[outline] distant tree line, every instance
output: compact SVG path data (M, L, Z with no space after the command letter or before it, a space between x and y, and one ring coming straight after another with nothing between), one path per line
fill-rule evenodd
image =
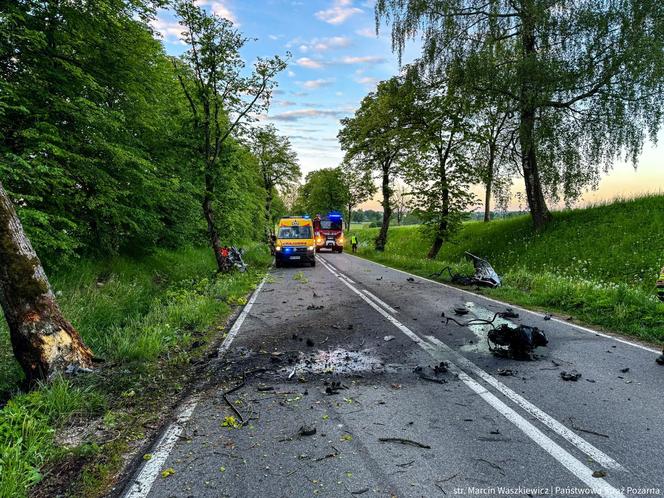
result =
M146 253L158 247L172 248L208 242L219 262L220 245L266 238L275 219L286 210L278 192L299 179L300 170L290 143L272 128L247 127L268 106L276 76L287 64L279 57L255 60L248 69L239 52L248 40L227 20L206 12L192 0L176 0L169 3L182 27L181 42L188 48L181 57L168 57L150 25L156 3L146 0L97 0L93 2L18 0L0 6L0 273L0 301L9 324L15 352L29 379L45 378L68 363L89 367L92 356L69 323L61 316L40 261L50 268L70 264L80 257Z
M366 96L353 116L343 120L339 138L345 157L344 170L368 176L379 183L383 209L381 228L375 242L376 249L383 251L394 212L403 200L421 216L423 230L431 241L428 258L435 258L444 242L454 235L477 203L484 203L483 220L490 221L493 205L504 212L514 179L521 181L535 231L544 229L551 219L548 202L574 202L586 189L596 186L601 175L620 157L636 161L646 139L655 139L662 121L664 81L664 3L658 0L624 0L557 2L542 0L436 0L428 1L378 0L375 7L379 29L384 21L391 28L393 45L400 58L409 39L423 38L422 56ZM471 185L484 185L481 202L471 192ZM398 182L406 183L407 191L399 193Z

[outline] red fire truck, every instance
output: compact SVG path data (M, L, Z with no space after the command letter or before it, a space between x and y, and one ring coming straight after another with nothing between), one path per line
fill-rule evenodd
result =
M334 252L343 252L344 243L343 226L343 218L341 213L333 211L321 218L319 214L313 219L316 247L317 252L324 248L332 250Z

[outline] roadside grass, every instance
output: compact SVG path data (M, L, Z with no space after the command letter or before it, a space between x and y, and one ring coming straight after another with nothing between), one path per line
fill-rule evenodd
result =
M467 223L456 237L444 245L435 261L426 260L429 242L422 236L418 227L409 226L390 229L386 250L380 254L373 249L373 241L379 229L356 230L360 243L358 252L360 256L423 276L428 276L449 264L453 272L472 273L472 264L465 259L464 252L468 251L489 261L503 278L503 287L494 290L482 289L482 293L534 309L544 309L573 317L586 323L653 342L664 343L664 305L655 298L655 280L664 261L664 195L652 195L630 200L621 200L593 207L555 212L553 221L542 233L534 233L528 215L485 223ZM449 280L449 276L443 275L439 280Z
M82 261L74 268L52 276L51 281L63 311L81 333L85 341L104 362L98 372L68 380L57 379L28 393L18 392L22 374L12 356L6 325L0 326L0 391L7 402L0 412L0 496L24 497L30 488L42 480L48 481L50 471L60 462L74 459L86 465L80 480L72 484L71 493L80 496L99 496L122 463L121 453L146 436L141 426L148 420L155 422L158 412L175 400L183 388L190 363L205 352L205 346L219 333L212 326L221 323L234 307L246 302L245 297L261 278L272 259L264 245L250 245L245 257L251 271L216 277L214 258L208 248L191 248L175 251L162 250L139 260L121 257L100 261ZM113 434L94 443L79 441L72 447L63 447L57 443L57 436L74 425L85 427L92 418L100 418L105 432Z

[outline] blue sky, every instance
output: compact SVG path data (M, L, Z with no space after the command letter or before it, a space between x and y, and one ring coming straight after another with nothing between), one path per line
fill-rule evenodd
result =
M374 0L195 0L199 5L233 21L244 36L256 39L247 44L242 54L249 65L257 56L292 55L288 69L278 77L279 86L274 96L268 119L290 138L298 155L304 173L323 167L334 167L340 164L343 155L336 139L340 119L353 113L364 96L375 87L377 82L390 77L399 71L396 55L392 53L389 30L383 27L379 37L375 34ZM647 192L664 192L664 175L662 171L663 145L646 144L637 171L625 162L619 162L602 179L597 190L585 194L578 204L599 202L621 196L629 197ZM180 55L187 47L177 40L181 29L170 12L161 10L153 25L161 34L168 54ZM408 63L419 54L418 43L410 43L403 61ZM516 178L513 193L523 190L520 178ZM379 208L375 198L364 207ZM514 202L512 208L523 208ZM664 143L664 131L659 141Z
M289 136L298 154L304 173L318 168L337 166L343 158L336 137L341 117L352 115L361 100L380 80L388 78L399 71L396 55L392 54L389 31L381 29L380 37L376 37L374 15L374 0L198 0L199 5L233 21L245 36L257 39L248 43L243 54L248 63L258 56L284 55L289 51L292 55L288 69L278 77L279 86L273 98L268 120ZM162 33L166 50L171 54L181 54L187 48L177 39L181 30L170 11L161 11L154 25ZM417 55L417 49L411 49L411 57Z

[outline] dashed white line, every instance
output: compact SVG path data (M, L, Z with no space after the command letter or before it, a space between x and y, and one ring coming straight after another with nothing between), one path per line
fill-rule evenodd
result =
M624 494L603 479L593 477L593 471L555 442L527 420L503 402L481 385L448 360L450 367L468 387L482 397L486 402L500 413L580 480L586 484L597 495L607 498L624 498ZM324 263L322 264L352 291L362 299L432 356L440 358L433 344L424 340L353 286L344 280L336 270ZM588 446L582 444L581 450L588 449L593 446L586 442ZM444 344L438 340L436 346ZM537 410L546 416L543 412L532 405ZM548 418L557 423L552 417ZM605 455L607 459L612 460ZM583 440L574 434L579 439Z
M184 425L191 417L198 403L198 397L194 396L181 405L175 421L170 424L156 445L151 458L145 463L129 488L122 498L143 498L147 497L158 475L178 440L180 435L184 429ZM238 317L218 350L220 356L227 351L249 313L267 279L267 275L260 283Z

